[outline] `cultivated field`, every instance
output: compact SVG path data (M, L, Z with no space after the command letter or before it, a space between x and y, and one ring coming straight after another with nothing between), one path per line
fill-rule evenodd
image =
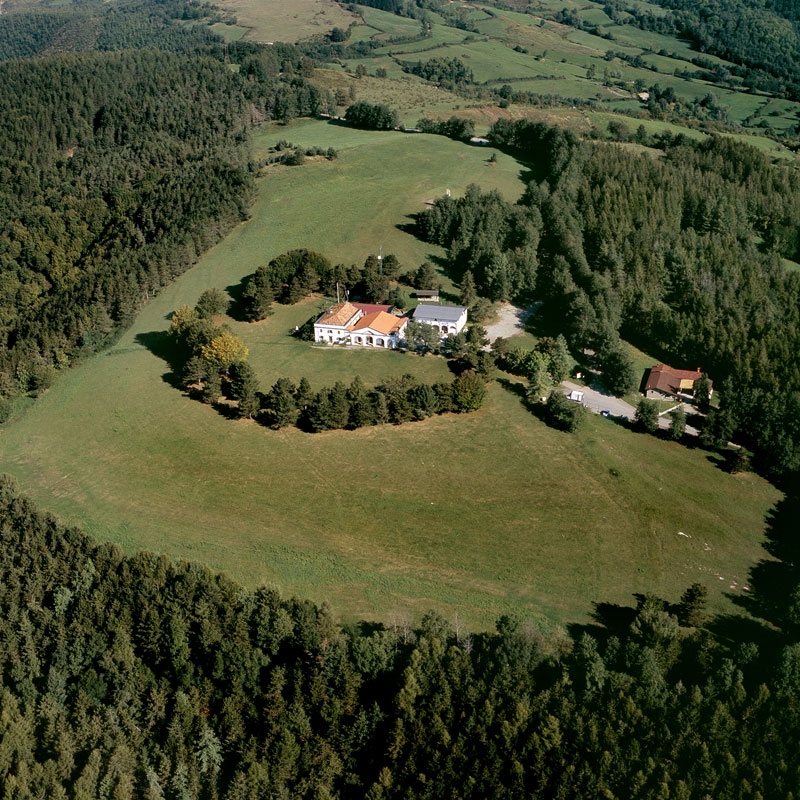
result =
M265 582L316 601L329 600L339 617L384 619L434 608L473 627L489 627L500 613L516 612L546 627L587 618L595 601L629 602L632 591L655 591L675 601L692 581L707 582L714 610L731 610L726 594L743 593L748 570L760 557L765 514L778 498L777 490L756 477L726 475L702 452L632 433L599 416L575 437L550 430L525 410L511 385L492 384L485 408L469 416L442 416L423 423L311 435L295 430L274 432L247 421L230 421L172 388L162 353L169 312L182 303L193 303L204 288L234 286L260 264L289 248L307 246L338 260L359 262L381 245L408 267L441 254L396 227L449 187L457 196L472 180L514 199L521 193L520 165L501 153L490 167L487 152L438 137L358 132L318 121L262 130L256 143L261 151L282 137L299 144L337 147L339 159L274 170L261 182L252 217L145 308L131 330L111 350L68 372L23 417L0 431L0 468L13 474L38 503L99 538L203 561L251 585ZM368 383L405 371L436 380L448 374L443 359L320 348L288 338L288 331L315 312L322 300L313 298L254 325L231 323L251 347L251 358L265 389L278 376L309 377L314 388L361 373Z

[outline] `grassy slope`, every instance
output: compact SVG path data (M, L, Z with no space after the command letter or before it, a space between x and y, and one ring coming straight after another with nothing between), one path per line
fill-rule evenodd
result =
M742 584L752 563L763 556L760 543L765 513L779 494L753 475L730 477L714 467L703 453L628 432L601 418L592 418L583 432L573 437L549 430L524 410L515 394L493 384L485 409L468 417L446 416L418 424L310 436L294 430L275 433L248 422L231 422L165 383L166 364L149 349L178 303L193 302L205 287L230 285L279 252L301 245L319 249L336 259L360 261L380 243L407 265L417 264L432 251L394 226L449 186L457 195L470 180L517 196L519 165L503 155L494 167L485 166L486 153L436 137L362 133L320 123L303 123L291 128L264 131L259 146L278 138L339 148L339 160L277 171L262 182L253 217L145 308L135 325L110 352L71 370L22 419L2 429L0 467L14 474L39 503L98 537L206 562L250 584L268 582L318 601L328 599L340 615L386 618L396 611L420 612L433 606L476 627L490 626L499 613L515 610L546 624L585 618L593 601L627 602L631 592L653 590L673 599L693 580L708 582L714 608L730 608L722 593ZM390 354L324 351L289 340L285 332L314 308L312 299L306 307L283 309L258 326L238 325L253 350L252 360L265 384L279 374L308 375L316 385L360 371L368 381L393 371L420 371L432 378L445 373L443 361Z
M236 16L238 24L248 30L244 38L254 41L279 41L292 42L315 35L325 34L335 27L347 28L353 18L341 5L330 0L291 0L291 4L279 0L216 0L215 4Z

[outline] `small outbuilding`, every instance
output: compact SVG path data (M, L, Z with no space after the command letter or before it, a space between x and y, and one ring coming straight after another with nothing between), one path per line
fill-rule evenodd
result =
M413 295L421 302L434 302L438 303L440 299L439 290L416 290Z

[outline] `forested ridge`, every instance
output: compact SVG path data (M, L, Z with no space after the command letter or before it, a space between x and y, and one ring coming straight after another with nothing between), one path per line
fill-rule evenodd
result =
M639 597L635 609L598 605L595 625L575 629L570 639L548 640L516 618L501 617L494 633L472 633L432 613L412 623L338 625L328 609L263 588L248 590L200 566L144 552L126 558L116 545L98 543L38 512L6 477L0 484L0 783L9 798L126 798L476 798L497 797L792 798L800 784L800 757L796 745L800 668L797 604L797 541L791 534L798 501L788 499L775 508L770 535L777 558L753 575L752 609L782 629L704 617L704 588L696 584L670 603L652 596Z
M3 15L0 31L0 60L51 55L63 52L110 51L148 48L176 52L189 52L206 48L213 43L221 44L223 40L205 25L184 25L183 21L201 18L220 19L218 12L207 4L177 0L161 0L155 3L133 0L114 4L87 2L60 7L38 8Z
M0 65L0 136L5 144L0 159L0 397L47 388L56 370L103 345L130 321L144 300L191 265L200 254L246 217L254 176L249 160L248 127L253 119L287 118L315 113L327 104L326 96L308 85L300 73L302 58L290 47L238 46L230 49L241 68L237 75L220 58L152 51L96 52L8 62Z
M717 136L698 143L668 135L652 142L665 150L660 159L611 145L582 142L570 132L536 123L499 120L488 134L495 144L512 149L529 161L534 176L518 205L509 204L497 194L471 187L462 199L442 198L418 217L417 230L422 237L447 247L449 267L457 279L470 270L483 294L492 298L544 299L543 313L551 315L576 352L593 351L600 370L624 358L620 336L653 355L685 368L703 367L717 383L723 406L709 418L708 439L724 444L732 437L756 449L762 467L773 476L789 475L800 467L800 370L796 356L800 349L800 273L786 269L781 257L797 258L800 223L800 179L793 169L775 166L754 149Z

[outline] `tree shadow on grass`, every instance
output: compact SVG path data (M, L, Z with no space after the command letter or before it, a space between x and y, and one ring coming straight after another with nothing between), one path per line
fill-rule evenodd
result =
M605 640L612 636L625 637L637 615L635 607L606 602L593 602L592 623L575 623L567 626L571 637L575 642L584 634L588 634L599 640Z
M800 585L800 538L798 534L798 521L800 517L800 492L796 491L780 500L768 513L766 519L767 523L765 549L773 558L760 560L750 571L750 593L746 595L737 595L731 598L733 602L751 615L765 620L780 629L792 631L799 627L793 618L797 614L796 601L793 596Z
M782 644L780 633L763 621L746 616L732 613L719 615L711 619L705 626L715 637L719 642L731 647L743 642L751 642L757 645L762 654L775 654ZM736 597L728 595L735 603Z
M226 286L225 290L231 299L229 306L226 313L230 318L238 322L245 322L249 321L245 316L245 311L243 299L244 291L247 281L252 276L247 274L242 280L237 283Z
M176 365L178 361L178 355L174 340L167 331L149 331L151 332L140 333L135 336L135 341L143 346L158 358L163 360L171 369L162 375L162 380L174 388L183 389L180 378L176 371Z
M527 408L528 404L527 395L527 390L525 386L522 382L512 380L505 377L497 377L497 382L501 387L520 398L520 399Z

